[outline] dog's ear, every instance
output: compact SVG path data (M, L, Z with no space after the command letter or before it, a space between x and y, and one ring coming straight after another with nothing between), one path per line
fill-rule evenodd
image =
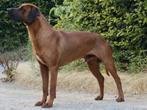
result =
M27 22L30 23L31 23L35 21L36 17L40 15L39 10L38 8L31 8L31 9L27 17Z

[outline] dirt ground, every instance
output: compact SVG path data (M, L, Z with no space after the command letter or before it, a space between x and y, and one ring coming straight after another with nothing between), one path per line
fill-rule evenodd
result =
M119 103L115 102L115 98L114 95L105 95L105 97L103 101L96 101L92 99L96 96L96 94L92 94L79 92L68 92L60 91L60 89L57 93L57 99L55 100L54 107L49 110L147 110L147 95L142 95L126 97L126 101L122 103ZM34 103L38 100L41 95L41 90L35 89L28 89L28 87L20 86L17 85L12 83L1 83L0 81L0 110L45 110L42 108L38 107L34 107Z
M115 100L117 92L116 90L116 86L112 77L109 77L104 74L106 73L103 74L105 78L105 96L103 101L95 101L94 98L98 95L99 87L98 89L98 84L96 80L90 73L90 72L86 70L87 71L78 72L74 70L73 72L71 71L70 70L68 74L66 71L60 72L58 78L57 95L57 99L55 100L54 107L49 110L147 110L147 75L146 73L138 74L132 74L132 75L124 73L119 73L120 76L122 81L125 97L125 102L121 103L117 103ZM17 70L17 73L15 77L15 82L13 83L4 83L0 82L0 110L45 110L39 107L34 107L34 103L40 99L42 94L41 87L41 78L37 72L39 71L32 68L29 63L22 63L24 64L20 64Z

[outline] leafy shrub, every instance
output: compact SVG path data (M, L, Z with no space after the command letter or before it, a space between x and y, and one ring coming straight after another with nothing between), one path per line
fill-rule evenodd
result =
M53 10L56 16L59 16L58 22L56 26L56 28L61 28L66 31L86 31L97 32L101 33L104 37L106 39L107 39L112 46L113 47L114 55L115 58L120 65L122 65L122 69L128 70L127 69L129 64L135 62L129 57L136 57L138 60L138 54L142 51L146 51L147 47L147 1L145 0L65 0L62 6L59 6ZM143 52L145 53L141 55L141 58L145 58L147 54L147 52Z
M142 57L145 55L141 55L145 53L144 52L145 51L140 52L138 56L136 56L132 55L130 58L131 63L128 65L128 69L131 73L132 71L137 73L138 72L143 72L147 71L147 55L146 57Z

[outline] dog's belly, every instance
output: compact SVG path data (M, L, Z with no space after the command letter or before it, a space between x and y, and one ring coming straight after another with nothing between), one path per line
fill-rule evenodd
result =
M83 58L83 56L81 57L70 58L66 58L62 59L59 63L59 66L63 66L73 61L78 60L78 59Z
M63 53L61 55L60 59L60 63L59 64L63 66L64 65L69 63L73 61L84 57L92 50L93 50L94 46L95 46L95 42L91 41L90 40L87 44L87 42L85 43L81 42L81 44L79 43L75 45L73 42L73 46L70 45L69 47L69 45L65 48Z
M61 66L63 66L75 60L77 60L83 58L87 55L88 55L91 50L91 48L87 48L85 49L80 51L80 50L75 51L69 54L67 54L61 57L59 64Z

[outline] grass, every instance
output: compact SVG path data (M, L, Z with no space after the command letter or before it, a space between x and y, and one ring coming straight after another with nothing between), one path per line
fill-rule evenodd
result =
M66 91L79 91L91 93L98 93L99 89L98 84L96 80L92 75L87 69L82 71L78 71L77 69L69 69L68 71L63 69L61 69L58 74L58 89ZM41 78L39 72L38 66L34 63L34 66L32 66L32 63L28 62L27 63L23 63L19 65L17 69L17 73L15 77L16 81L16 83L30 87L37 88L41 88ZM121 78L124 91L125 94L127 95L136 94L140 94L147 93L147 75L146 73L134 74L122 73L118 72L118 73ZM116 87L114 81L112 77L108 77L105 72L102 72L105 78L105 93L110 94L117 94ZM66 68L69 66L65 67Z

